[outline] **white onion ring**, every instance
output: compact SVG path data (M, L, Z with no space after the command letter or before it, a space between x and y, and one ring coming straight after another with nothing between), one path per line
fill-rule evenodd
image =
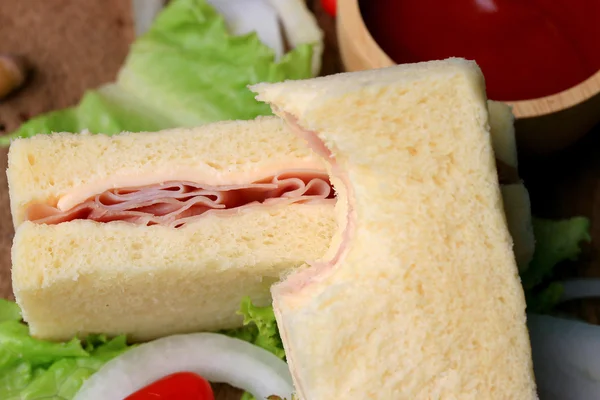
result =
M545 315L528 314L528 326L530 334L534 367L540 400L584 400L600 398L600 326L593 325L582 321ZM559 282L564 288L561 302L578 299L595 298L600 297L600 279L594 278L580 278Z
M261 42L271 48L275 53L275 59L278 60L284 55L284 45L282 33L277 12L269 3L264 0L207 0L224 18L230 34L237 36L245 35L251 32L256 32Z
M528 326L530 333L534 367L540 400L581 400L600 399L600 327L579 321L543 315L528 314Z
M580 278L576 279L571 279L558 283L562 284L564 291L561 300L563 302L572 300L592 298L600 298L600 279L596 278Z
M252 344L220 334L210 333L196 333L184 335L176 335L149 342L127 351L107 363L87 380L76 395L74 400L121 400L150 384L171 374L179 372L194 372L212 382L226 383L249 392L258 399L264 399L272 395L290 399L294 390L291 376L287 364L269 352Z
M313 74L317 76L320 72L322 64L322 57L324 49L324 34L319 25L314 14L310 13L305 0L268 0L268 2L277 12L282 23L287 38L292 48L305 44L312 44L313 48L312 69Z

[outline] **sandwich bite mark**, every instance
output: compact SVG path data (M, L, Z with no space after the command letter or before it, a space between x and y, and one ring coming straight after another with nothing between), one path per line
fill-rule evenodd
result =
M305 140L310 148L317 154L327 160L327 168L337 196L342 201L337 204L338 211L336 215L338 230L333 238L328 253L319 261L307 263L312 267L303 269L271 287L273 295L273 308L277 321L283 321L282 308L278 303L281 297L288 296L299 292L316 281L323 280L330 275L336 265L340 263L347 254L349 249L348 245L356 227L356 213L354 203L354 190L348 179L344 170L340 168L332 151L319 137L317 133L304 128L298 123L298 119L290 113L279 110L274 110L287 124L291 131ZM288 330L282 327L280 331L290 371L294 379L295 387L300 399L308 399L304 385L304 379L298 375L297 364L295 353L289 346Z
M286 280L274 286L272 290L283 293L296 291L310 284L314 279L322 279L346 254L348 249L347 245L353 234L355 227L354 191L352 185L348 182L347 175L338 165L335 156L332 152L319 137L317 133L306 129L300 126L296 117L289 113L274 108L276 113L285 120L291 131L306 141L308 145L314 152L328 161L328 168L331 181L334 182L334 190L344 195L336 197L344 199L338 208L343 208L342 212L337 214L339 238L333 237L329 253L321 260L307 263L313 268L305 269L291 276Z
M125 334L135 341L145 341L172 334L238 328L244 320L236 313L243 297L248 296L258 306L270 304L270 284L300 267L308 259L320 259L325 252L336 229L334 213L335 203L323 160L315 154L276 117L264 117L249 121L229 121L158 132L123 133L115 136L58 133L16 140L12 143L8 160L9 193L16 234L12 249L14 295L33 336L53 340L68 340L74 336L100 332L109 335ZM56 224L38 223L25 220L27 208L34 203L50 205L63 213L99 195L102 207L109 206L111 212L140 211L137 202L141 196L147 211L168 215L173 198L164 201L159 198L183 191L177 202L196 201L186 196L203 192L214 207L177 229L159 224L149 226L126 222L104 223L81 219ZM253 205L244 204L244 199L254 201Z

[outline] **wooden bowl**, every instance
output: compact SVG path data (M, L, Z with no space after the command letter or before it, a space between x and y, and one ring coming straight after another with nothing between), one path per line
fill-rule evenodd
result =
M525 101L507 101L513 108L516 119L517 139L521 153L538 155L552 153L574 143L592 129L600 120L600 69L588 79L573 87L553 95ZM341 57L346 71L354 71L387 67L395 64L373 39L364 22L360 11L359 0L344 0L338 2L337 31Z

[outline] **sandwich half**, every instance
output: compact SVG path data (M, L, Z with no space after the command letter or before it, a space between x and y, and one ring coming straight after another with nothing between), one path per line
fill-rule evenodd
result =
M333 210L335 199L322 161L275 116L244 122L222 122L191 129L177 129L154 133L126 133L115 136L58 133L13 141L10 149L8 175L12 214L16 231L12 251L13 291L33 335L40 338L62 340L89 333L128 334L135 340L146 340L174 333L210 331L241 326L241 317L236 314L243 296L249 296L257 306L270 304L270 285L292 270L302 265L307 258L318 258L326 251L336 226Z
M17 140L11 146L8 171L12 213L16 231L13 249L13 289L34 336L49 339L65 339L89 333L126 334L137 341L178 333L223 329L241 326L242 320L236 313L242 298L247 295L258 305L270 304L270 285L303 265L305 261L324 256L336 228L333 193L330 188L324 161L314 153L276 117L264 117L253 121L210 124L197 128L112 136L57 134ZM518 179L512 114L506 104L489 102L490 117L500 179L504 189L517 196L506 200L506 214L515 216L511 232L515 238L515 254L530 254L534 241L522 240L530 230L530 209L519 200L526 191ZM282 180L273 188L273 176Z
M253 90L325 159L339 198L335 209L339 227L325 256L307 269L300 270L272 288L274 310L299 398L306 400L347 399L537 399L526 320L525 302L502 202L494 158L483 76L476 64L459 58L300 81L254 85Z

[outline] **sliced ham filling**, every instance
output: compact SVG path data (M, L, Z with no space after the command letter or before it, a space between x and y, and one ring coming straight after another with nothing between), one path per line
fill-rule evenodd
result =
M55 207L45 204L34 204L28 208L26 218L35 223L51 225L81 219L86 219L101 222L124 221L146 226L157 225L179 228L211 212L226 213L235 213L246 207L263 205L268 206L297 203L306 204L321 204L335 201L334 191L329 180L327 173L319 171L288 171L246 185L209 186L191 182L175 181L133 188L121 188L108 190L66 211L62 211Z

